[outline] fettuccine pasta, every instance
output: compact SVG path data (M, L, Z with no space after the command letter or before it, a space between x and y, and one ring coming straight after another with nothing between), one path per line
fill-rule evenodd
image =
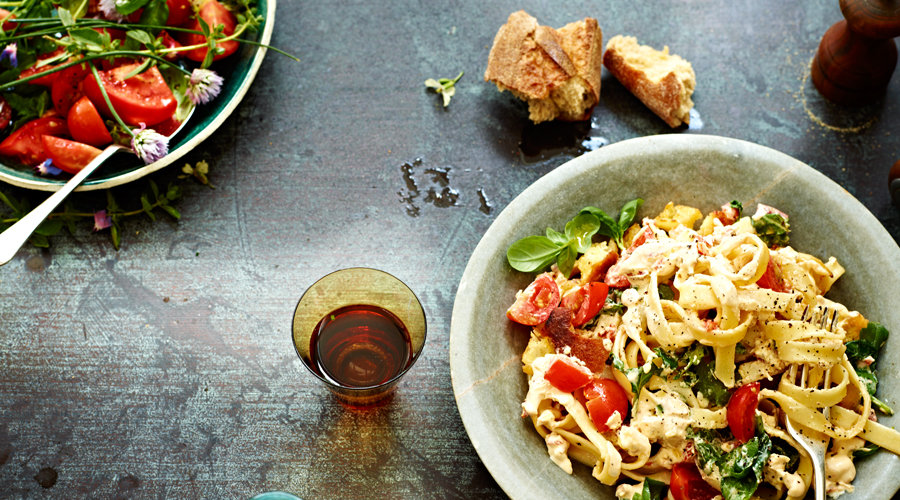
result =
M669 205L657 219L647 218L625 231L621 248L613 241L594 241L565 276L556 264L518 295L507 316L534 327L522 361L530 384L522 409L546 443L550 459L571 475L573 460L591 467L594 478L617 489L617 497L630 499L652 485L670 485L669 498L684 500L691 495L721 494L725 500L803 498L812 484L812 466L806 453L785 429L785 417L810 435L830 442L826 463L829 496L853 491L854 458L869 453L877 446L900 454L900 433L877 423L873 406L892 411L874 397L874 354L885 340L870 340L878 324L870 323L860 314L823 296L845 271L833 257L825 262L787 246L785 235L766 228L773 220L787 228L787 215L763 204L753 217L740 217L741 206L734 202L709 215L697 231L692 227L701 214L694 208Z

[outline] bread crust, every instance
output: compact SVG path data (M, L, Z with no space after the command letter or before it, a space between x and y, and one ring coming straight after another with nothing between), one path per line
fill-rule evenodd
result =
M603 64L623 85L669 125L674 128L690 121L689 112L693 105L690 97L695 86L695 75L689 63L676 56L667 56L684 63L679 75L674 71L669 72L659 80L654 81L648 77L647 71L627 61L628 51L620 42L623 37L617 36L609 41L603 59Z
M484 79L495 83L500 91L509 90L519 98L528 101L531 119L536 123L553 119L570 120L581 120L588 119L594 106L599 102L602 59L602 33L595 19L590 18L570 24L559 30L537 24L537 20L524 11L519 11L510 15L495 37Z

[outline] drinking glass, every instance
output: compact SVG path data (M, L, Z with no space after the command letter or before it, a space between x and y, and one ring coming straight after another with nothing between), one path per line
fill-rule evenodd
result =
M363 406L379 402L393 391L401 378L417 360L424 346L426 335L426 318L420 302L410 288L397 278L383 271L367 268L347 268L324 276L307 289L299 301L294 314L292 326L292 338L297 354L309 371L346 405Z

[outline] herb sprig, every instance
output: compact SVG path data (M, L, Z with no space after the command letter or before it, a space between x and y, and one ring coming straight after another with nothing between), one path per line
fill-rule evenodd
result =
M461 71L458 76L453 79L441 78L437 80L431 78L427 79L424 83L425 86L432 89L437 93L442 95L443 101L443 107L447 107L449 104L451 99L455 94L455 85L465 73Z
M871 397L872 405L888 415L893 415L893 409L882 401L875 397L878 382L875 371L875 361L868 362L868 358L877 359L878 352L888 339L890 333L884 326L876 322L870 322L860 331L859 339L846 343L846 353L849 361L853 364L858 376L865 386Z
M567 223L563 234L548 227L544 236L530 236L517 241L510 246L507 252L508 263L515 269L524 272L536 272L556 262L560 272L566 276L570 276L579 253L585 253L590 247L594 235L599 233L611 237L620 248L624 249L623 237L625 229L630 225L642 203L643 199L636 199L626 204L617 222L600 209L593 207L586 207L573 219Z

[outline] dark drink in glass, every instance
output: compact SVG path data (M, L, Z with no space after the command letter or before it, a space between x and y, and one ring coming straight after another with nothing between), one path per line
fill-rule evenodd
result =
M414 361L409 333L402 321L389 311L380 307L368 305L349 305L336 310L321 319L314 330L310 340L310 350L312 365L319 374L335 384L350 388L374 387L387 382L403 372Z

